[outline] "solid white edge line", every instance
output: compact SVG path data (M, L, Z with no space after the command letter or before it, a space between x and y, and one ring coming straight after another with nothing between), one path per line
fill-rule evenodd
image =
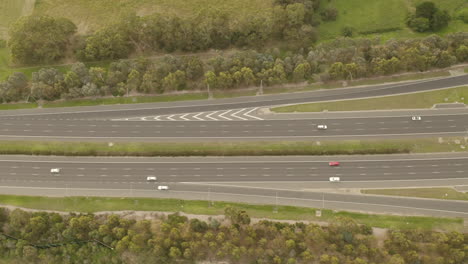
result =
M414 133L392 134L370 134L348 135L333 135L303 136L248 136L244 137L240 136L226 137L183 137L185 136L177 137L152 137L140 136L136 138L143 139L177 139L181 140L186 139L267 139L300 138L337 138L344 137L342 138L365 137L374 137L397 136L422 135L438 135L442 136L445 134L460 134L465 135L467 131L463 130L462 131L448 132L436 132ZM38 138L71 139L135 139L135 137L97 137L75 136L33 136L23 135L25 136L17 135L0 135L0 140L2 137L7 138Z
M138 161L114 161L116 162L108 161L58 161L54 160L50 161L33 161L29 160L1 159L0 162L12 162L35 163L67 163L90 164L156 164L218 164L227 163L229 164L234 163L238 164L277 163L329 163L325 159L324 161L310 160L295 160L289 161L267 160L251 161L253 160L239 161L199 161L201 162L193 161L150 161L146 162ZM359 162L372 162L413 161L428 161L451 160L461 160L468 159L468 155L467 157L450 157L446 158L442 157L436 158L405 159L371 160L343 160L342 163ZM46 156L42 156L40 157L50 158ZM405 181L403 180L396 180L399 181ZM103 158L109 158L108 156ZM242 169L247 169L245 168L239 168Z

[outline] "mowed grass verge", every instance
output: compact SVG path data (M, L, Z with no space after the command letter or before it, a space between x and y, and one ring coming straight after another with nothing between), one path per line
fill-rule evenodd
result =
M415 197L422 198L428 198L450 200L468 200L468 193L460 192L452 188L404 188L400 189L371 189L361 190L361 193L366 194L386 195L397 196Z
M106 98L84 99L68 100L62 101L46 102L41 106L44 108L75 107L82 106L110 105L115 104L131 104L142 103L165 102L183 101L190 100L199 100L208 99L207 93L187 93L185 94L168 95L146 96L115 97Z
M240 156L317 155L339 155L417 153L444 152L467 151L468 142L462 137L452 137L441 140L437 138L405 139L393 140L373 140L313 141L290 141L280 142L270 141L248 142L165 142L158 143L152 142L116 142L111 144L100 142L59 142L51 141L47 142L33 141L0 141L0 154L9 155L46 155L69 156L143 156L147 157L166 156L172 157L179 156Z
M325 110L328 111L347 111L370 110L381 110L404 109L418 109L431 108L434 104L443 103L449 103L458 102L468 104L468 86L446 89L427 92L423 92L400 95L351 100L346 100L338 101L303 104L272 108L271 110L278 113L299 112L320 112Z
M374 227L398 229L410 229L417 228L430 229L461 230L463 227L463 219L402 216L378 215L359 213L344 212L328 210L322 210L322 217L315 217L316 209L311 208L287 206L263 205L257 205L216 201L210 205L208 201L169 199L141 198L117 198L95 197L67 197L63 198L49 197L25 196L0 195L0 204L9 205L33 209L72 212L94 213L104 211L124 211L128 210L139 211L180 212L203 215L223 215L226 207L231 206L246 211L251 217L284 220L311 221L331 221L337 217L347 216L355 219L358 223L367 224Z

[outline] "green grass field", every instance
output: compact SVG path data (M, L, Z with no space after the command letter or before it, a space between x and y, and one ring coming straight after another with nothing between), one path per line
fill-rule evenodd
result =
M315 142L309 141L300 142L296 141L276 142L269 141L255 142L204 142L196 143L166 142L162 143L146 142L123 143L118 142L111 146L106 143L90 142L56 142L24 141L0 141L0 154L9 155L46 155L69 156L260 156L283 155L338 155L371 154L418 153L468 151L468 142L462 137L447 138L441 143L435 138L402 139L394 140L360 140L326 141Z
M325 110L332 111L347 111L370 110L410 109L416 109L429 108L438 103L443 103L460 102L468 104L468 86L448 89L434 91L400 95L353 100L348 100L329 102L303 104L272 108L271 110L278 113L297 112L320 112Z
M393 38L410 38L427 36L433 33L416 33L407 28L405 24L405 19L408 12L413 12L417 4L424 0L355 0L351 1L347 0L332 0L322 2L324 6L328 5L337 7L339 14L337 20L333 22L326 22L321 24L318 29L322 41L340 36L343 27L347 26L355 28L355 36L378 37L383 41ZM468 6L467 0L434 0L437 6L442 9L448 10L451 15L455 16L458 10ZM459 20L453 19L447 28L437 33L442 35L450 33L468 30L468 25ZM399 29L383 33L365 34L363 33L384 29Z
M22 15L30 14L33 10L35 0L0 0L0 38L5 38L7 35L9 26L15 21Z
M0 204L17 206L26 208L48 210L53 210L69 212L88 212L93 213L101 211L122 211L126 210L143 211L182 212L191 214L214 215L224 215L224 209L228 206L232 206L245 211L252 217L257 218L265 218L283 220L316 221L332 221L334 218L342 216L351 217L359 223L366 224L374 227L398 229L411 229L415 228L453 230L460 230L464 227L462 219L447 218L413 217L382 215L375 215L360 213L343 212L327 210L322 210L322 217L316 217L315 214L316 209L300 207L286 206L277 206L277 213L273 213L275 205L255 205L240 203L234 203L215 201L210 207L208 201L181 200L175 199L128 198L81 197L71 197L61 198L5 195L0 195Z
M394 196L404 196L411 197L428 198L450 200L468 200L468 193L460 192L452 188L408 188L406 189L374 189L362 190L361 192L365 194L389 195Z
M243 16L254 14L257 16L270 16L273 0L238 0L234 1L214 0L130 0L123 1L107 0L39 0L36 5L34 12L36 14L46 14L54 16L58 15L69 18L77 25L80 32L88 32L101 26L111 24L124 15L128 13L135 13L139 15L147 15L155 13L166 14L176 14L180 16L190 16L199 13L201 10L209 8L226 12L232 19L242 19Z

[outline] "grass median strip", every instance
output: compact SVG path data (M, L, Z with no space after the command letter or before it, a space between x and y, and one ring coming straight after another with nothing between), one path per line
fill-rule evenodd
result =
M185 156L257 156L280 155L341 155L364 154L387 154L466 151L468 143L463 137L442 139L437 138L390 140L356 140L334 141L296 141L274 142L269 141L255 142L213 142L175 143L163 142L159 143L149 142L118 142L114 143L92 142L52 142L24 141L0 141L0 154L9 155L46 155L69 156Z
M361 213L356 213L327 210L322 210L322 217L316 217L315 214L316 209L311 208L288 206L277 206L277 213L274 213L276 205L256 205L241 203L235 203L216 201L210 206L208 201L192 200L167 199L145 198L119 198L97 197L67 197L63 198L51 197L0 195L0 204L9 205L33 209L72 212L94 213L102 211L126 211L124 210L141 211L182 212L191 214L214 215L220 215L224 214L224 209L229 206L244 210L252 217L285 220L320 221L330 221L337 217L343 216L350 217L363 224L367 224L374 227L387 228L414 228L454 230L459 230L464 227L462 219L450 218L417 217L407 216L374 215Z
M278 113L299 112L311 112L332 111L348 111L371 110L411 109L416 109L431 108L434 104L458 102L468 104L468 86L463 87L432 91L401 95L380 97L364 99L350 100L346 100L331 102L314 103L293 105L273 108L271 110Z
M396 196L416 197L421 198L428 198L450 200L468 200L468 193L460 192L452 188L403 188L401 189L372 189L362 190L361 192L365 194L387 195Z

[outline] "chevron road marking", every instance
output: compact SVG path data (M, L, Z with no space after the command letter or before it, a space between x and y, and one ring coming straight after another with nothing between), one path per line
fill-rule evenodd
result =
M186 121L190 121L190 120L185 118L185 116L189 115L190 114L185 114L181 116L180 117L180 118Z
M205 121L197 116L204 114L204 112L200 112L202 113L199 113L193 116L194 118L199 120L200 121Z
M264 120L261 118L251 114L259 108L243 108L241 109L234 109L218 111L206 112L200 112L188 113L176 114L164 115L152 116L138 117L115 119L111 119L114 121L243 121Z
M239 116L237 116L237 114L245 110L246 109L240 109L240 110L232 114L233 117L240 119L245 121L249 119L247 119L243 118Z
M216 119L211 117L211 115L212 115L218 112L219 111L214 111L216 112L213 112L207 115L206 117L211 119L215 121L219 121Z
M225 118L226 119L230 121L232 121L232 119L230 119L224 116L226 114L229 112L233 111L231 110L229 110L219 115L219 117Z
M259 120L263 120L263 119L250 115L249 114L254 111L258 109L259 108L255 108L243 114L245 116L255 119Z

